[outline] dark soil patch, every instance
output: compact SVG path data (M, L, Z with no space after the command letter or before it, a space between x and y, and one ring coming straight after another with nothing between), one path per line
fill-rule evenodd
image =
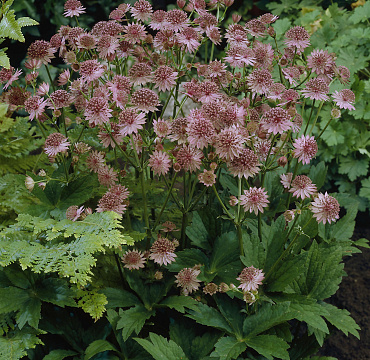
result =
M359 340L352 335L346 336L341 332L337 331L325 342L323 347L319 352L321 356L331 356L341 360L370 360L370 330L369 328L370 314L370 249L361 248L362 253L356 254L351 257L344 258L345 270L348 276L343 279L338 292L328 301L339 308L346 309L349 311L361 329L360 334L361 339ZM370 239L370 228L360 228L355 230L353 240L364 238Z

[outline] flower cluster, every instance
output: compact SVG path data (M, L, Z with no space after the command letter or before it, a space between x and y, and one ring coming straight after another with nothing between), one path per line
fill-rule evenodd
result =
M241 25L239 17L222 32L219 15L212 15L212 10L229 6L233 1L189 1L179 1L180 9L154 11L148 0L138 0L132 5L122 4L110 13L109 20L96 23L90 31L78 26L63 26L49 41L37 40L28 47L26 66L27 89L14 84L22 72L13 68L0 70L0 81L5 84L3 97L13 108L22 107L28 112L30 121L38 121L48 132L43 149L51 161L63 166L66 174L87 170L99 181L100 198L97 202L95 212L113 211L121 215L129 209L127 179L134 185L140 182L142 194L134 199L142 205L143 214L136 215L144 219L148 241L145 249L128 250L121 256L124 267L130 270L144 269L147 259L153 260L156 266L167 266L176 260L176 240L159 235L155 242L150 241L163 210L158 213L153 209L151 219L145 188L158 179L169 194L165 202L173 195L174 202L184 214L193 209L206 192L214 191L227 217L240 227L246 218L260 217L269 212L268 206L273 203L264 181L267 172L283 168L282 184L287 190L288 206L291 196L300 201L301 209L309 211L318 222L329 223L338 219L339 205L335 198L317 192L317 187L307 175L296 175L300 165L309 165L319 151L312 131L314 119L304 116L304 106L315 108L315 103L333 100L334 109L354 110L354 93L347 88L330 94L329 84L337 78L343 82L343 74L349 74L348 69L337 65L334 56L325 50L312 50L309 54L310 36L304 27L294 26L285 33L283 48L277 48L273 26L278 17L268 13ZM237 279L246 298L255 295L264 278L263 271L250 266L244 269ZM185 295L199 289L201 268L187 266L178 273L176 283ZM53 61L58 55L69 68L60 72L53 87L40 80L39 69ZM86 11L78 0L66 0L64 17L78 17ZM205 63L195 62L201 48L207 41L212 50ZM220 187L233 184L230 203L222 203ZM70 207L66 216L73 221L80 218L84 208ZM215 283L207 283L203 293L212 295L219 289ZM214 60L215 48L223 44L225 56ZM181 203L171 192L174 188L184 196ZM296 213L289 209L286 218L291 220ZM184 181L180 186L175 185L176 175ZM28 178L27 185L30 190L33 184ZM289 173L292 163L295 167L294 173ZM185 228L180 237L186 238ZM222 175L228 180L219 182ZM174 228L165 227L169 233Z

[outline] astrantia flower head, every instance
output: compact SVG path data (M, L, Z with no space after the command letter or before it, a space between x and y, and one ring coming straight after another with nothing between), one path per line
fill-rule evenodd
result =
M153 80L152 68L149 64L145 63L137 63L131 66L128 74L131 81L134 85L143 85Z
M177 286L182 288L183 295L187 295L198 289L201 281L196 278L200 274L200 270L192 268L183 268L176 276L175 274Z
M298 161L302 161L303 164L307 164L309 163L311 159L315 157L318 150L317 144L313 136L311 137L302 135L302 137L295 140L294 145L293 143L294 148L293 155L294 158L298 158Z
M206 294L208 294L212 296L213 295L216 293L217 293L218 289L218 285L217 285L214 283L211 282L209 283L203 288L203 292Z
M255 291L258 289L259 285L261 285L264 278L264 274L262 270L255 268L252 265L251 267L247 267L243 269L241 273L237 279L241 282L241 283L242 284L237 287L240 288L244 291Z
M97 212L112 211L117 212L115 213L121 214L126 210L127 204L123 204L123 203L122 199L118 196L108 191L103 196L98 202L98 206L96 210Z
M147 34L144 26L140 24L130 23L128 25L124 27L125 36L123 38L131 44L141 43L139 42L146 39L145 38Z
M165 27L167 30L171 30L175 32L179 31L189 26L189 21L187 15L184 11L177 9L172 9L167 12L165 16L165 20L166 22Z
M94 126L103 124L109 122L109 120L112 116L112 109L109 108L108 101L105 97L99 97L95 96L97 97L92 97L88 102L84 114L86 118L89 122L90 126L94 127Z
M64 5L64 9L65 11L63 15L66 17L69 17L78 16L84 13L86 9L82 6L81 2L77 0L67 0Z
M223 58L226 61L232 66L235 67L242 67L246 65L254 65L256 60L255 57L254 50L249 47L243 44L235 44L231 46L227 52L227 56Z
M11 67L8 69L5 68L5 67L0 70L0 81L1 83L6 82L6 83L3 88L5 90L15 81L18 79L22 72L21 70L17 69L13 75L14 69L15 68Z
M225 37L229 43L234 44L240 44L249 45L249 41L247 37L247 33L245 29L242 25L236 24L230 24L226 32Z
M252 35L254 37L261 37L265 36L266 31L266 27L265 26L260 20L256 19L252 19L247 22L245 26L246 26L246 31Z
M270 72L268 70L264 69L256 69L248 76L247 81L248 85L252 91L252 92L260 94L264 94L268 92L269 88L272 86L273 82L272 76Z
M269 202L267 199L267 193L264 188L251 187L249 190L244 190L244 195L239 196L239 202L243 207L246 212L249 211L251 214L252 210L257 216L258 212L264 213L263 212L263 208L266 207Z
M298 198L301 197L302 200L309 197L317 192L317 190L316 185L312 183L312 181L308 176L304 175L299 175L295 177L291 183L291 189L288 191L294 194L292 195Z
M124 267L130 270L138 270L145 267L145 259L142 253L142 252L139 251L135 249L134 250L128 251L121 257L121 259L124 265Z
M118 176L116 171L111 167L106 165L104 165L98 168L98 177L99 183L103 186L109 187L115 185L118 180Z
M149 26L151 29L156 30L163 30L164 28L167 24L165 20L166 18L166 11L162 10L157 10L152 14L151 19Z
M246 140L246 138L242 136L238 128L234 125L227 128L222 129L219 134L215 136L214 140L214 144L216 152L221 159L228 161L232 160L240 155L244 147L243 144Z
M151 4L148 1L144 0L139 0L134 3L130 10L133 17L137 20L145 21L149 19L153 11Z
M309 80L306 84L306 85L305 89L301 90L301 92L305 98L309 98L313 100L327 101L330 98L326 95L329 91L329 87L322 79L318 78L316 78Z
M154 79L155 85L154 87L159 89L159 91L164 91L169 90L176 84L176 80L178 73L179 72L176 72L170 67L166 65L162 65L157 68L154 73Z
M332 95L333 99L337 106L342 109L355 110L355 108L352 104L354 103L355 99L355 95L351 90L347 89L344 89L340 91L335 91Z
M104 166L105 162L105 153L97 151L92 151L86 160L87 167L92 171L96 173L97 173L102 166Z
M195 170L200 169L201 161L202 157L203 159L203 152L198 149L188 146L182 146L184 147L180 148L176 155L176 158L177 162L180 166L182 168L186 171L194 172Z
M261 124L262 129L266 131L275 135L279 133L280 134L290 129L292 125L291 118L287 112L287 111L279 107L271 109L264 114L262 119Z
M146 113L149 112L153 112L158 110L157 107L160 103L159 102L158 95L153 91L147 88L144 88L137 90L132 94L131 99L132 104L134 105L136 109L140 110Z
M139 131L138 130L142 129L146 121L145 115L144 113L140 113L138 114L135 109L131 108L127 108L122 110L122 111L119 115L119 125L121 128L121 132L124 136L137 133Z
M82 79L88 82L90 82L99 79L103 74L105 70L103 66L96 60L87 60L85 61L80 63L80 68L79 73Z
M72 206L70 206L66 211L66 217L68 220L75 221L79 219L83 213L84 211L84 206L79 207L74 205Z
M229 162L228 163L228 168L230 172L233 176L237 176L240 178L244 177L247 179L255 175L260 171L259 167L260 163L256 154L251 150L247 148L243 148L239 155Z
M155 150L150 156L149 161L149 165L152 170L154 173L154 175L165 175L169 170L172 163L172 161L167 153L160 151Z
M310 37L308 33L303 27L299 26L295 26L287 31L285 34L286 39L285 42L288 46L292 47L296 47L298 52L302 52L304 49L310 45L309 37L310 39Z
M44 112L45 106L47 105L47 101L43 99L36 95L29 98L24 102L25 109L29 114L29 119L31 120L35 119L39 119L40 117Z
M215 184L216 182L216 175L213 170L208 170L204 169L203 173L198 174L198 178L199 182L203 184L207 187L209 187Z
M51 104L50 108L54 109L58 109L69 106L72 100L71 96L67 91L59 89L54 92L50 95Z
M174 261L177 256L174 252L176 247L174 243L166 238L160 237L160 235L156 241L155 241L151 247L150 252L151 252L150 257L154 262L159 264L160 265L165 265L169 264Z
M311 55L307 57L307 64L308 68L312 69L312 71L319 75L324 74L332 70L333 66L335 65L334 61L332 57L328 52L327 50L320 50L316 49L312 51Z
M45 142L44 149L45 153L49 156L54 157L59 153L65 152L67 151L70 144L67 138L63 135L59 133L51 133L47 138Z
M284 188L289 189L291 185L293 173L286 173L288 174L284 174L280 175L280 181Z
M154 131L159 138L163 138L170 134L170 126L171 126L169 121L158 118L158 120L153 120L153 127Z
M200 42L201 38L200 34L195 29L190 27L186 27L176 34L176 38L178 42L182 47L186 49L187 52L192 53L200 46Z
M42 40L36 40L30 45L27 51L27 56L29 60L40 60L43 64L47 65L46 64L52 61L50 60L55 57L54 56L55 49L51 47L50 43L46 41Z
M170 135L168 136L170 140L175 141L180 145L186 143L187 139L187 128L188 122L187 118L181 117L174 119L170 125Z
M313 217L315 217L318 223L323 222L323 224L334 222L339 219L339 215L340 207L338 201L333 197L327 194L327 191L325 194L319 193L315 200L311 204L311 210L313 213Z
M204 114L199 109L195 109L191 111L188 117L188 127L187 125L188 140L190 145L197 148L202 149L212 142L215 131L214 127L211 121L205 118Z

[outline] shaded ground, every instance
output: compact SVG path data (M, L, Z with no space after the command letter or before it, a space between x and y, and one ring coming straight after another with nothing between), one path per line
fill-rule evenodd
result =
M344 258L345 266L345 270L348 276L344 278L337 293L331 298L330 302L338 307L347 309L360 327L361 329L360 333L361 339L359 340L350 334L347 338L341 331L336 332L325 342L324 346L320 351L320 355L336 357L339 360L370 360L370 330L369 326L370 316L370 249L361 248L363 254L356 254L351 257ZM353 239L365 238L370 239L370 228L361 228L356 230Z

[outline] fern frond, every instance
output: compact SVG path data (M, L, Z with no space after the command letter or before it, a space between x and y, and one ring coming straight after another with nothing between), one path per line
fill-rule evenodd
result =
M18 23L15 17L14 10L9 10L7 13L3 14L3 16L0 23L0 36L3 37L8 37L8 38L22 42L26 41L21 31L21 27Z

